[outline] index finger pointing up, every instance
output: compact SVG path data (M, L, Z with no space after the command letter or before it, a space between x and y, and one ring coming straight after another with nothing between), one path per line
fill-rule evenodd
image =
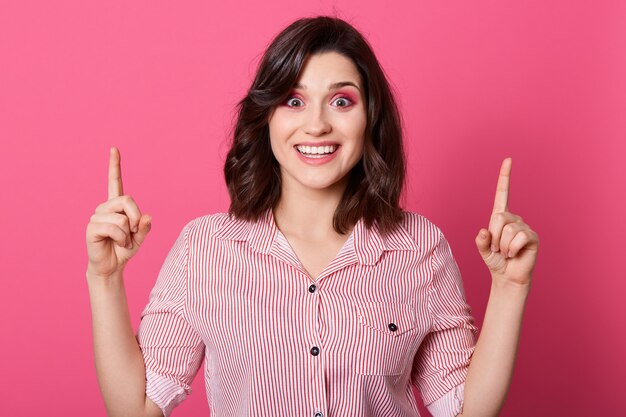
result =
M121 172L121 163L120 165L121 157L119 151L116 147L111 147L109 163L108 184L108 200L123 195L123 190Z
M511 170L512 162L512 158L508 157L502 163L499 175L493 208L493 212L503 212L508 210L508 199L510 179Z

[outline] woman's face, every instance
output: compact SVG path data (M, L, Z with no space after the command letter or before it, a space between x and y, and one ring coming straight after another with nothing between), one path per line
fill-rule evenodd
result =
M272 151L280 166L283 189L296 189L300 187L320 190L335 186L343 188L347 183L347 174L356 164L362 155L367 117L362 83L357 68L351 60L335 51L311 55L305 62L297 83L287 100L275 108L269 119L269 132Z

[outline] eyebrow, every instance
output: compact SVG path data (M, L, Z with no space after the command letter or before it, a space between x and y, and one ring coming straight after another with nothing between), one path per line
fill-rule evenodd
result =
M352 86L356 88L360 91L360 88L354 83L350 81L340 81L342 82L337 82L330 84L328 90L333 90L338 89L345 86ZM304 89L308 88L304 85L299 83L294 86L294 88L299 89Z

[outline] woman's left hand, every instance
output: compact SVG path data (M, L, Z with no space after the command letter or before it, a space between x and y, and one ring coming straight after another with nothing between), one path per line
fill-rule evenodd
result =
M512 158L506 158L503 162L500 170L493 210L488 229L481 229L475 241L480 254L491 272L494 283L503 284L513 284L530 287L534 267L538 251L539 242L538 235L523 221L521 217L508 211L508 198Z

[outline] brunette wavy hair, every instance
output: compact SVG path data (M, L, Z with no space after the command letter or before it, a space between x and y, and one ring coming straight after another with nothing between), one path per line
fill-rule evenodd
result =
M306 58L315 53L336 52L352 60L359 72L363 83L367 112L367 121L363 156L350 172L348 184L333 217L333 227L339 233L344 234L362 217L369 228L376 221L381 234L386 234L397 226L402 218L402 210L398 205L405 179L405 163L400 115L387 79L368 42L353 26L340 18L325 16L298 19L275 37L263 55L254 80L245 97L239 102L233 140L225 162L224 173L231 200L229 213L237 218L256 222L267 209L275 208L280 198L281 186L280 168L271 150L268 120L273 109L287 99L297 80Z

